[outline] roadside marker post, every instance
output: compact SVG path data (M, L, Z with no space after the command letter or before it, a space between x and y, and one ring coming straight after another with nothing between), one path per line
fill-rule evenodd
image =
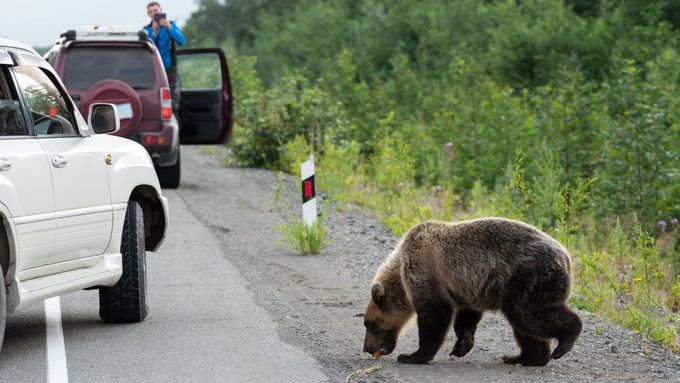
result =
M310 155L309 160L301 164L302 195L302 201L303 221L307 226L311 226L317 221L317 209L315 183L315 167L313 155Z

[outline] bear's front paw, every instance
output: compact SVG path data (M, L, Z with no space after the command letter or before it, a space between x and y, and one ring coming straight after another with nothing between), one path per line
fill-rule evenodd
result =
M462 357L466 355L473 347L474 343L474 341L458 339L455 344L452 351L451 350L450 356Z
M506 364L521 364L521 363L523 360L521 355L506 355L502 357L502 361Z
M432 358L426 358L416 353L412 353L414 354L400 354L397 359L398 362L408 364L426 364Z
M507 355L502 357L505 364L519 364L523 366L543 366L547 365L550 359L550 355L544 356L538 356L538 355L531 357L526 355L520 354L521 355L511 356Z

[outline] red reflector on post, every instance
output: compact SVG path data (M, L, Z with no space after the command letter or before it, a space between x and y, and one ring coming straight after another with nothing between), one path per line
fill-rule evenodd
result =
M58 113L57 108L54 106L50 106L48 110L48 114L51 116L56 116Z
M304 181L304 196L305 198L309 198L312 197L312 185L311 180L308 180Z
M314 175L302 180L302 196L303 204L308 201L313 199L316 197L315 186L315 179Z

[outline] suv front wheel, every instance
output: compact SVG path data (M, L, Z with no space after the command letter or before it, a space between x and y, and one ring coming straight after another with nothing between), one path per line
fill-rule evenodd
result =
M133 200L128 202L122 237L121 249L123 265L123 272L119 281L113 287L103 287L99 289L100 305L99 313L102 320L111 323L124 323L141 322L149 314L146 299L146 287L145 236L143 211L139 203Z

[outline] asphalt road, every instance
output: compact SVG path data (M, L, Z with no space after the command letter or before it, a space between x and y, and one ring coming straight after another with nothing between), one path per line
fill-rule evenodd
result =
M584 313L585 331L569 354L545 367L533 368L503 365L499 358L516 350L508 324L501 316L490 314L480 324L475 347L465 358L458 359L447 356L455 340L452 331L435 359L425 367L396 363L396 354L413 351L418 345L414 326L405 331L394 354L377 361L361 351L363 334L362 315L369 292L370 282L377 266L398 241L371 217L356 209L328 211L325 215L330 245L318 256L300 257L281 241L276 226L300 211L297 181L291 177L278 178L270 171L222 167L216 156L194 148L183 148L183 179L180 189L163 191L170 201L170 226L167 240L158 253L147 253L149 316L143 323L128 325L106 325L98 319L98 292L84 291L61 297L63 335L68 382L342 382L351 372L374 366L382 368L351 382L580 382L663 381L680 382L680 356L644 342L629 332ZM10 316L0 360L0 383L49 382L45 306L38 304Z

